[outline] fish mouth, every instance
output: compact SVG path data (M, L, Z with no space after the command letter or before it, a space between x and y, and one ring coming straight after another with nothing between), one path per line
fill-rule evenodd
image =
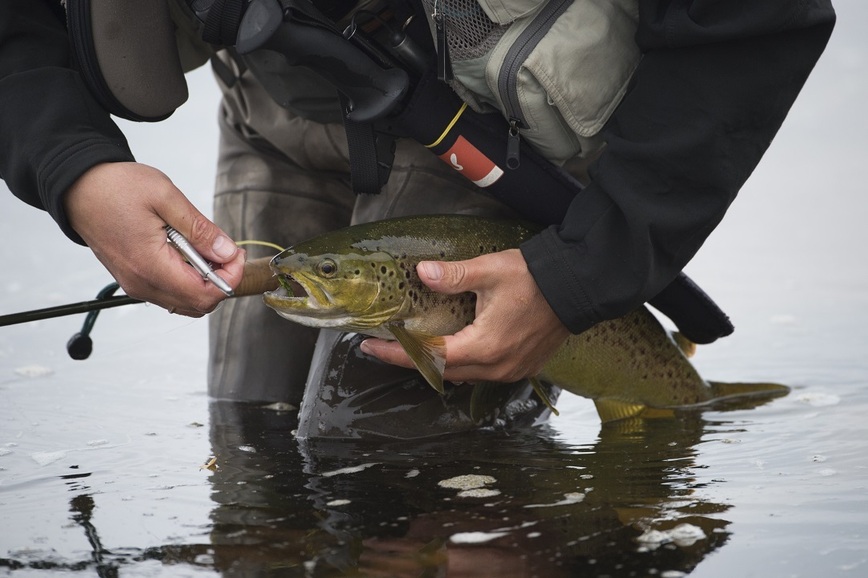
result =
M276 309L306 309L311 308L320 309L321 305L315 293L309 289L309 283L302 282L307 280L303 278L301 282L294 274L284 273L276 273L276 277L278 282L278 288L265 294L266 303Z
M278 294L285 299L306 302L310 295L303 285L292 276L288 274L278 273L276 276L279 286L273 293Z
M279 271L276 275L279 285L277 289L264 294L265 303L283 317L289 320L309 326L323 327L332 326L336 320L345 320L346 312L335 304L324 289L300 272L288 273Z

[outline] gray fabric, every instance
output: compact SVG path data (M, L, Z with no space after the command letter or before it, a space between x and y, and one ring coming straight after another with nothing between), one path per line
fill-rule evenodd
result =
M254 135L246 135L224 115L220 120L221 135L219 165L214 209L215 221L235 240L251 239L271 242L285 247L320 233L347 225L351 216L353 197L347 184L347 175L335 172L309 173L272 149ZM265 306L260 297L245 297L226 301L221 308L209 317L210 338L209 392L213 397L240 400L284 401L296 404L300 401L316 337L316 330L288 323ZM250 245L247 249L251 258L273 255L275 250ZM317 124L320 140L328 127Z
M186 101L188 94L176 44L175 27L170 16L168 5L165 1L145 1L89 0L93 44L101 73L110 92L127 110L145 118L164 118Z
M321 124L301 118L276 104L246 70L232 87L225 87L220 122L221 135L214 212L216 222L236 240L251 239L273 242L285 247L329 230L355 223L408 214L455 213L510 215L510 211L483 193L416 142L399 140L392 175L382 194L357 197L350 191L348 157L343 126L339 124ZM316 331L287 322L268 309L257 296L230 300L210 316L210 349L209 392L213 397L249 401L280 401L299 404L316 340ZM250 257L273 255L273 250L249 246ZM234 63L225 58L225 64L234 68Z

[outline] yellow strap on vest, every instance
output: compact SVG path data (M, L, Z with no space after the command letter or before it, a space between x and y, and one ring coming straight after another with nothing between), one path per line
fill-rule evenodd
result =
M451 130L458 121L460 117L467 108L467 103L462 103L462 105L453 118L447 126L443 132L433 143L426 145L425 144L426 148L432 148L436 146L441 143Z

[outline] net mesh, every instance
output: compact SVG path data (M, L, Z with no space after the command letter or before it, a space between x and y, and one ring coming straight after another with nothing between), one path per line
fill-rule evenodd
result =
M434 13L435 5L438 12L443 15L447 33L447 39L450 57L454 61L461 61L476 58L485 54L491 50L507 29L509 25L499 25L488 18L476 0L422 0L428 13Z

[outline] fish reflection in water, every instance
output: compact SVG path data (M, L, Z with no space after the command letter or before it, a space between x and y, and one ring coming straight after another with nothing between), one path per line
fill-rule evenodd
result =
M105 551L90 513L100 498L81 485L70 505L72 521L82 527L94 552L89 563L68 565L60 561L8 562L15 566L96 571L101 576L114 576L122 565L158 561L167 566L186 565L234 576L279 575L294 576L504 576L647 575L653 571L689 572L729 538L725 515L730 506L709 501L696 478L698 445L709 431L731 433L730 423L709 421L701 412L682 412L673 418L624 420L603 425L594 443L578 445L564 441L553 427L538 420L546 415L541 402L502 427L479 428L457 412L450 421L424 419L443 414L444 402L426 383L355 391L352 379L344 379L328 403L314 403L298 412L275 406L212 401L210 407L211 452L218 467L207 473L212 489L210 523L199 539L200 525L184 541L199 542ZM382 365L382 383L406 379L408 370ZM428 436L401 440L394 434L408 431L409 423ZM324 422L358 438L335 437L333 429L319 430ZM762 402L754 399L732 402L735 409L744 409ZM398 413L390 395L397 395L404 401ZM355 381L368 383L369 372ZM80 473L68 483L81 484ZM353 349L351 339L338 343ZM534 393L526 387L525 400Z
M710 421L698 413L667 419L628 422L604 425L593 444L567 444L548 426L511 430L480 430L422 440L299 439L290 433L299 424L296 412L280 411L257 405L215 401L210 404L212 453L218 457L218 468L208 473L213 504L206 533L197 524L185 544L170 543L144 549L102 547L98 521L90 516L101 500L77 475L71 483L70 521L81 527L93 551L89 561L64 562L58 559L0 560L1 566L94 572L100 576L117 576L121 568L157 562L181 572L208 570L227 576L447 576L481 577L606 575L643 576L655 572L688 573L730 538L726 512L731 506L708 500L696 476L698 445L709 432L731 434L736 429L731 423ZM486 491L463 495L468 486Z
M593 445L574 446L561 442L547 426L509 432L479 431L422 441L297 439L287 433L295 426L295 416L253 406L214 402L212 406L212 451L220 457L221 466L212 476L214 508L212 535L214 567L230 575L252 575L283 570L289 575L338 576L497 576L573 576L580 572L617 575L646 575L650 569L688 572L728 539L727 521L719 516L730 507L705 501L692 476L699 441L707 423L698 415L607 426ZM442 487L437 482L467 474L490 477L482 497L460 497L458 488ZM672 531L689 529L683 541Z

